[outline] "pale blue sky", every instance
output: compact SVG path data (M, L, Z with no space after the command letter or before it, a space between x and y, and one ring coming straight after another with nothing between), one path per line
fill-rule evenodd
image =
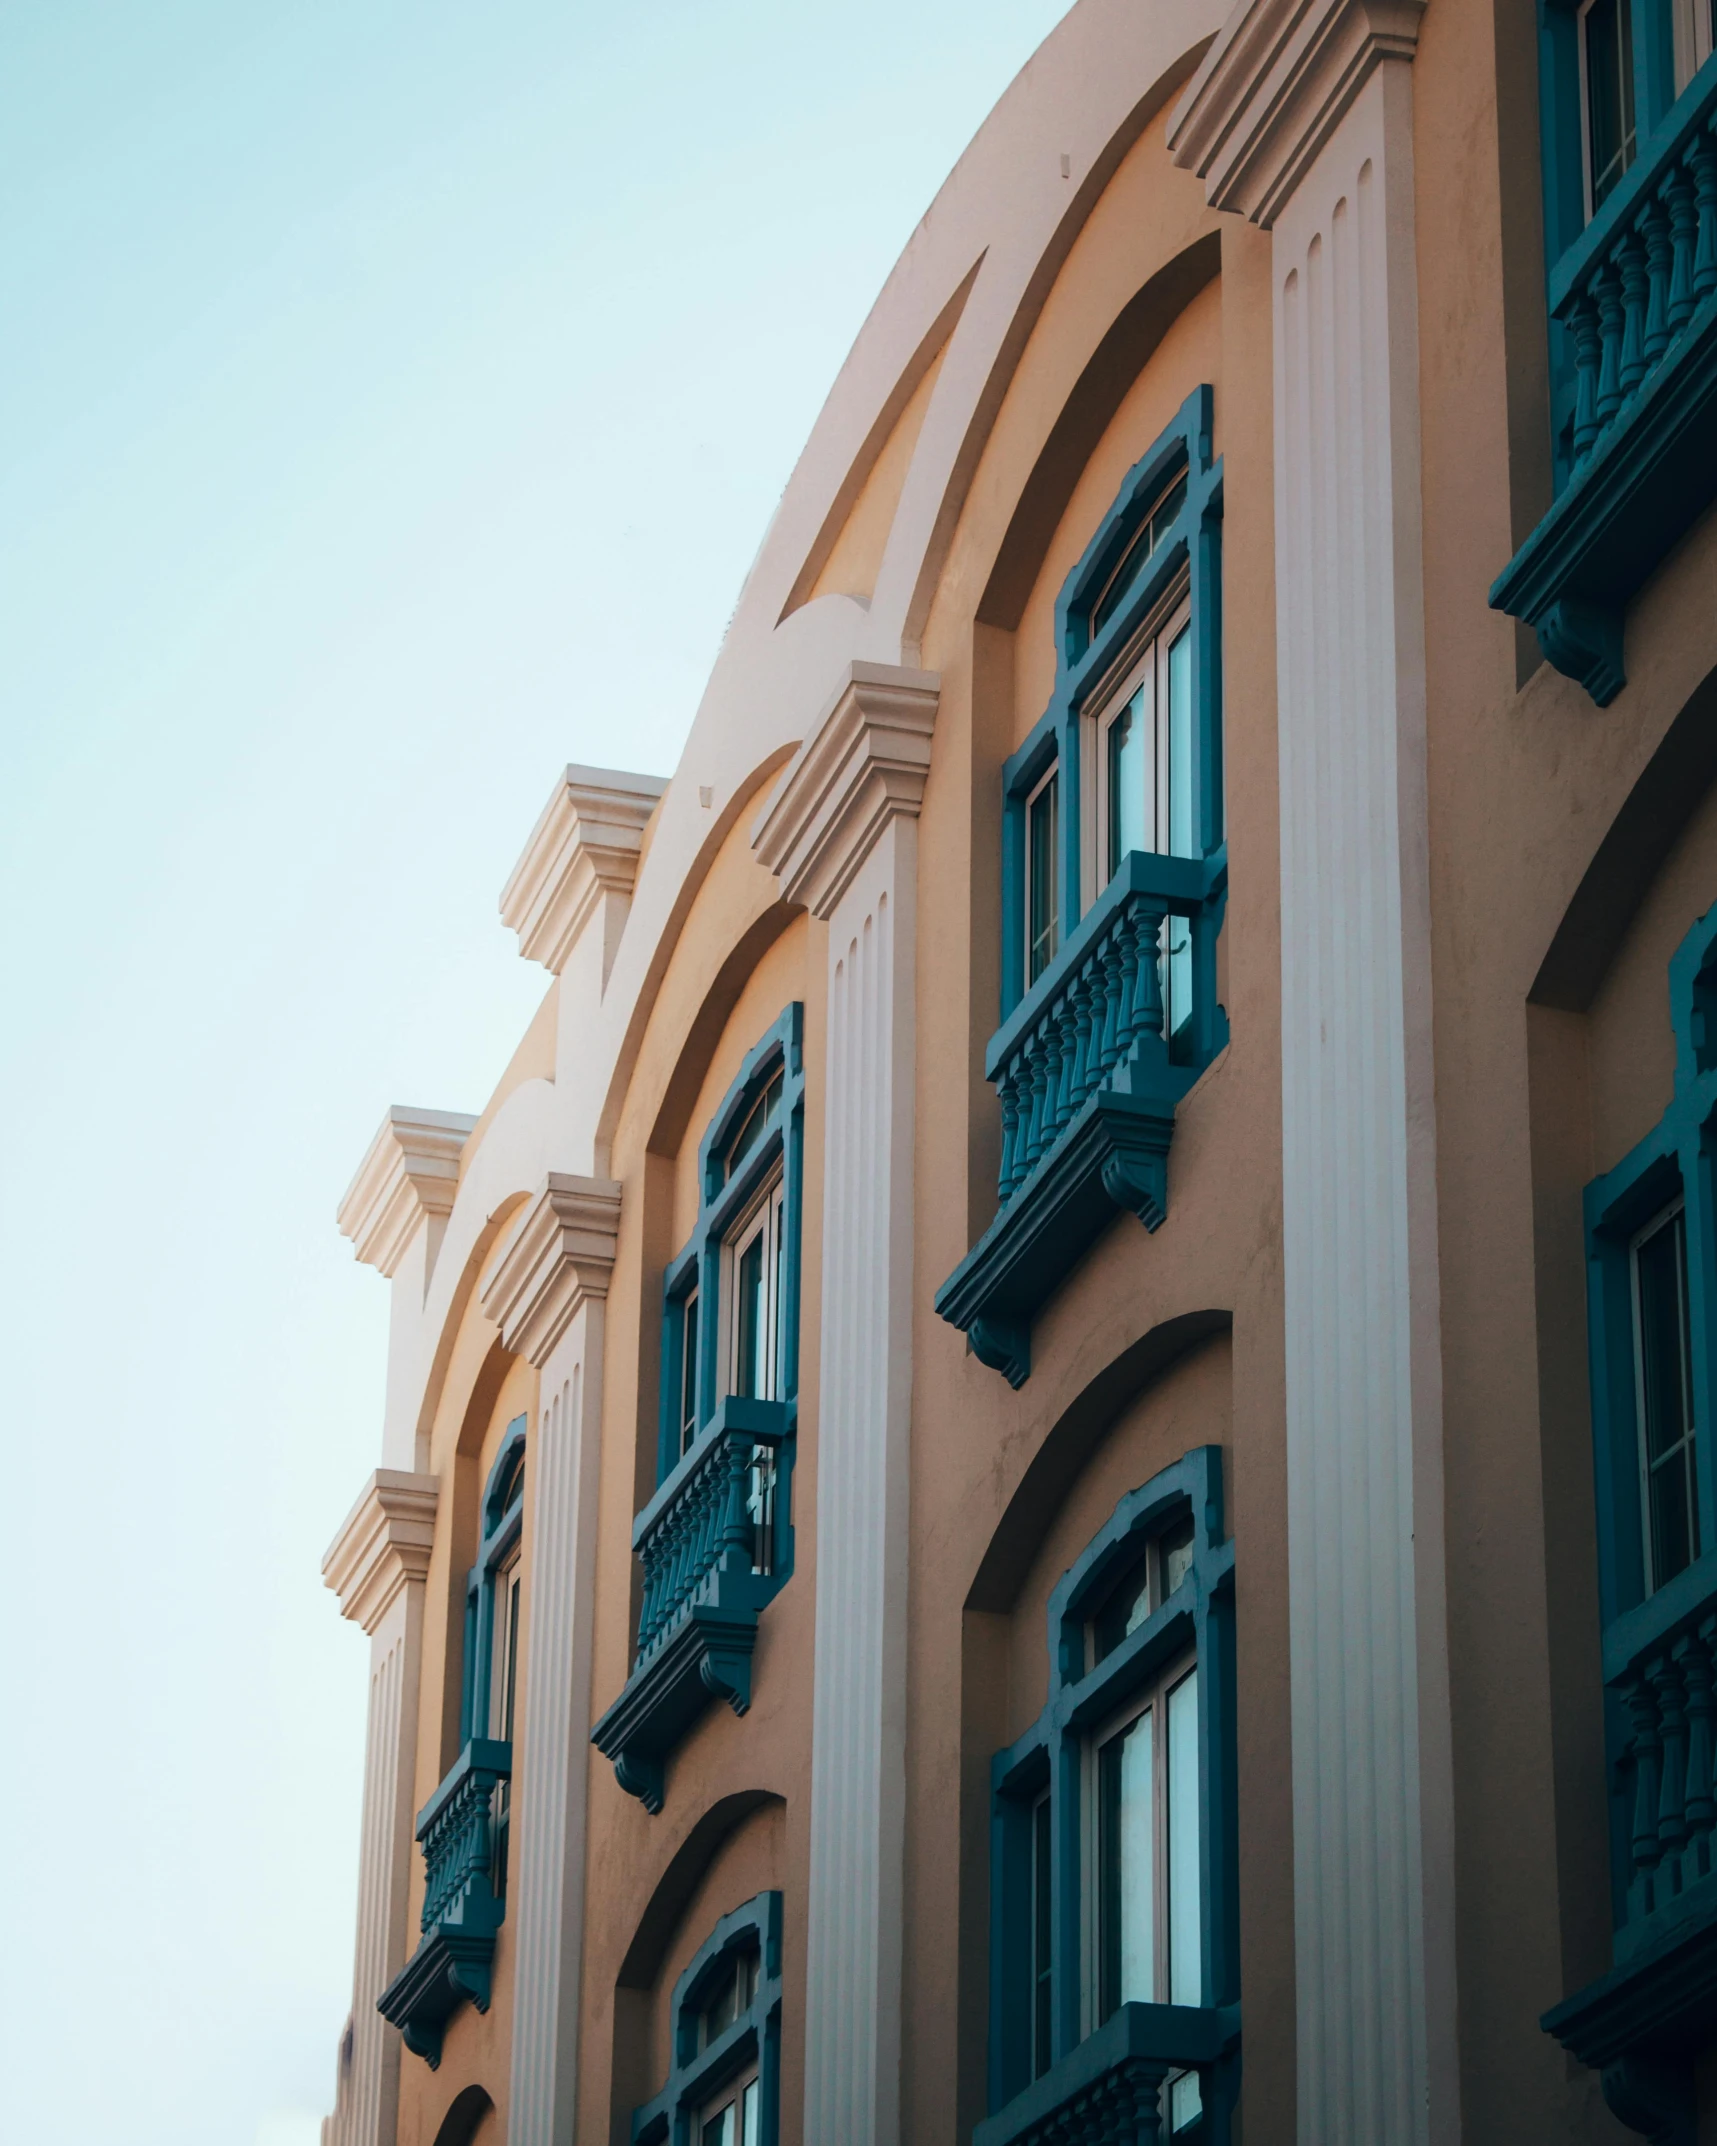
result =
M349 1997L365 1646L319 1585L319 1556L377 1455L386 1289L335 1234L332 1210L387 1103L479 1109L546 981L499 927L495 900L560 764L575 758L670 772L744 571L832 376L901 244L988 107L1061 11L1055 0L874 0L865 8L638 0L629 8L386 0L17 0L0 9L0 632L0 1305L12 1638L0 1651L8 1875L0 2011L7 2136L52 2146L313 2146Z

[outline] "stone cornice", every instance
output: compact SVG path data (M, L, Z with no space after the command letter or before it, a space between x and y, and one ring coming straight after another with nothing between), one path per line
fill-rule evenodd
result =
M425 1580L430 1560L440 1485L433 1475L379 1469L373 1474L324 1557L321 1568L325 1584L338 1594L342 1615L360 1624L366 1633L373 1633L406 1583Z
M541 1368L585 1301L605 1298L615 1257L622 1188L604 1180L552 1173L528 1209L482 1295L482 1310L500 1329L505 1346Z
M1201 177L1211 204L1269 228L1376 67L1387 59L1412 60L1425 0L1240 0L1198 68L1172 117L1168 142L1174 161Z
M890 820L900 813L917 817L928 773L940 682L936 674L854 660L847 679L798 752L754 830L753 847L761 862L780 879L785 896L827 920Z
M353 1242L357 1258L391 1278L422 1220L445 1221L455 1199L462 1148L478 1120L465 1114L394 1106L388 1113L336 1211L339 1231Z
M630 897L640 858L644 828L668 784L662 778L570 764L557 783L500 898L501 919L518 934L520 953L559 974L604 892Z

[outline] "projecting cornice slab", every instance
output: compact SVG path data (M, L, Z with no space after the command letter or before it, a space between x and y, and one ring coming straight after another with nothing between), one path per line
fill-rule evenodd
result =
M517 933L521 954L559 974L605 892L630 898L640 858L644 828L668 784L662 777L570 765L558 783L500 897L502 921Z
M337 1210L339 1231L353 1242L357 1258L391 1279L422 1220L445 1222L455 1199L462 1148L478 1120L469 1115L396 1106L389 1111Z
M541 1368L585 1301L605 1298L615 1257L622 1188L608 1181L551 1173L529 1208L482 1296L482 1310L499 1327L505 1346Z
M431 1556L439 1487L435 1476L383 1469L373 1474L321 1563L324 1583L338 1594L342 1615L360 1624L366 1633L373 1633L406 1583L425 1579Z
M939 697L937 674L855 660L843 686L800 749L754 831L753 848L762 863L780 879L785 896L828 919L888 823L898 814L918 816L928 772Z
M1202 178L1210 204L1269 228L1376 67L1388 59L1412 60L1425 0L1240 0L1198 68L1171 121L1169 147L1175 162Z

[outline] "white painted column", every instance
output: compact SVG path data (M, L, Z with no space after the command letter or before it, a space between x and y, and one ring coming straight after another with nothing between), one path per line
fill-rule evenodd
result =
M905 1790L905 1734L913 1213L917 825L937 705L937 680L920 672L859 663L799 754L757 831L757 854L829 926L820 1363L816 1417L816 1618L806 1984L806 2146L891 2146L899 2139Z
M620 1189L611 1183L556 1174L532 1202L483 1297L483 1311L500 1326L505 1344L541 1370L539 1413L527 1457L528 1587L524 1703L514 1754L513 1846L508 1908L516 1946L509 2124L511 2146L569 2146L576 2092L590 1720L591 1646L605 1302L619 1225Z
M401 2039L376 2010L377 2001L412 1949L407 1915L413 1848L413 1797L425 1588L438 1496L434 1477L378 1469L324 1559L324 1580L339 1593L342 1614L360 1623L370 1638L370 1672L350 2049L342 2058L336 2109L328 2130L332 2146L391 2146L396 2134Z
M1232 17L1175 119L1176 157L1199 168L1217 206L1240 208L1273 231L1276 572L1281 867L1284 1269L1299 2123L1302 2146L1390 2146L1459 2136L1454 2004L1452 1808L1443 1532L1442 1422L1432 1049L1411 66L1419 1L1258 0Z

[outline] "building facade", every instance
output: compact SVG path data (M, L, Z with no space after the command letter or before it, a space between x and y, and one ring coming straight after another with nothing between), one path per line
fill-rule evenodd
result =
M340 1207L340 1226L393 1287L382 1451L324 1566L372 1653L354 1992L328 2146L1146 2146L1717 2139L1717 513L1717 73L1708 0L1079 0L984 125L900 259L832 391L751 572L673 781L568 767L500 900L547 994L482 1116L394 1108Z

